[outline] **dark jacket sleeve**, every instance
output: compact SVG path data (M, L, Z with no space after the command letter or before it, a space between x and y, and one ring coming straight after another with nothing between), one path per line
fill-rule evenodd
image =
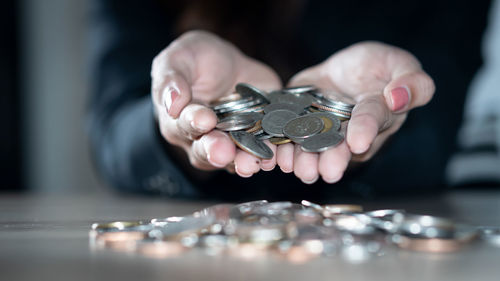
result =
M100 173L110 185L126 191L154 191L175 197L191 197L197 195L192 185L167 154L161 137L156 126L150 94L150 68L153 57L172 40L170 17L160 16L159 10L163 8L152 1L107 1L94 1L90 14L91 74L93 90L88 113L88 127L95 163Z

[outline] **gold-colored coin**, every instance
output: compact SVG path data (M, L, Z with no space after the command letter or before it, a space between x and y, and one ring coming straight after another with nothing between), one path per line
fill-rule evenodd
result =
M323 119L324 126L321 132L319 133L323 133L329 131L330 131L333 126L333 123L331 119L323 116L316 116L319 117L322 121Z
M254 126L246 130L246 132L251 133L252 133L256 132L262 128L261 125L262 121L260 120L258 120Z
M362 206L358 205L348 204L330 204L326 205L322 205L324 212L328 212L330 214L339 214L351 212L362 212L363 210Z
M269 138L269 140L272 144L279 145L289 143L291 142L291 140L287 138L283 137L271 137L273 138Z
M445 253L454 252L459 250L467 244L473 238L463 241L455 239L429 238L413 238L400 235L396 239L396 245L404 249L422 252L441 253Z
M117 231L126 230L126 229L140 226L144 224L144 222L140 221L115 221L117 222L101 223L95 223L92 225L92 229L98 231Z
M146 242L137 244L137 252L147 257L160 259L176 257L185 252L188 248L184 246L180 242L166 241L157 241L153 242Z

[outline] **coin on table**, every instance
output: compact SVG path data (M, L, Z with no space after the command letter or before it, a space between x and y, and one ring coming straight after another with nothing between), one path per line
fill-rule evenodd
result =
M267 159L271 159L274 155L273 151L262 141L257 139L253 134L248 133L244 131L231 131L230 136L237 146L243 150L260 158Z
M309 115L305 115L291 120L287 123L283 129L283 132L285 136L293 140L302 140L315 135L322 131L324 127L324 121L318 117L313 116Z
M324 124L324 127L321 133L328 132L326 131L332 130L339 131L341 127L341 122L335 115L328 112L314 112L307 115L309 116L313 116L318 117L323 120Z
M238 83L235 87L236 92L238 93L243 97L253 96L262 99L268 103L269 103L269 101L267 97L265 92L249 84L245 83Z
M243 113L234 115L224 118L217 123L216 128L225 131L232 131L246 129L253 127L258 121L262 119L262 114L254 112L247 113Z
M304 107L301 106L301 105L290 103L272 103L264 107L264 113L267 114L273 111L282 109L284 110L288 110L294 112L298 114L302 114L304 111Z
M364 208L360 205L348 204L325 204L327 205L322 205L323 208L325 213L332 214L340 214L354 212L362 212Z
M326 150L331 147L334 147L341 143L344 139L342 135L335 131L330 131L323 133L319 134L306 139L301 145L301 149L306 152L321 152Z
M283 129L287 122L299 116L297 114L288 110L275 110L265 115L262 121L262 127L267 134L278 137L284 137Z

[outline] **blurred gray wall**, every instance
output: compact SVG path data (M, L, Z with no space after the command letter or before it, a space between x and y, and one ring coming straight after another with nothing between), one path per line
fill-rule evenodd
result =
M90 163L89 148L84 129L84 112L89 89L86 60L88 42L86 28L87 16L89 1L81 0L21 0L21 43L23 47L21 72L24 95L25 128L24 135L27 140L25 150L28 188L37 192L70 193L95 193L104 189L97 179Z

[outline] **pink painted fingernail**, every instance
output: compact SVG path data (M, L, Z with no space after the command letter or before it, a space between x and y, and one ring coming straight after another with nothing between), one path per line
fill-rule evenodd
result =
M170 112L170 109L179 95L178 91L175 89L171 87L167 87L164 91L164 103L166 108L167 114L168 112L171 116Z
M410 92L408 88L409 87L404 86L402 87L398 87L392 90L391 93L392 111L399 111L403 109L409 104L410 98Z

